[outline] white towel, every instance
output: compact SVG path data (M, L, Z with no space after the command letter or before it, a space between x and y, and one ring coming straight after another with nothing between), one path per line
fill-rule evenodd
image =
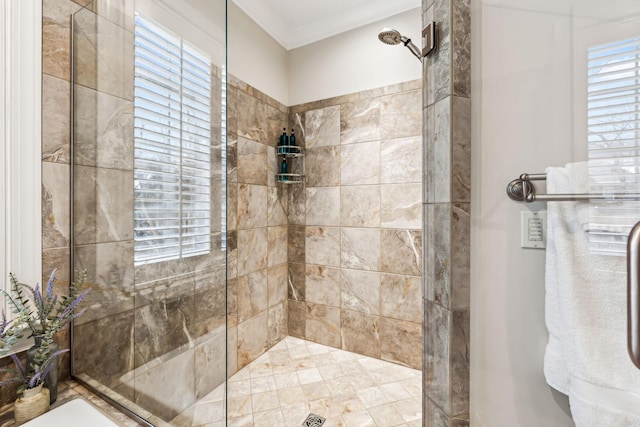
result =
M606 256L589 252L588 235L584 226L588 221L588 202L549 202L547 206L548 218L545 285L546 292L545 315L550 339L545 351L544 370L548 384L569 396L573 418L578 427L629 426L640 426L640 372L629 360L626 345L626 258L622 256ZM562 168L547 168L547 193L588 193L587 163L574 163ZM622 405L621 393L636 405Z

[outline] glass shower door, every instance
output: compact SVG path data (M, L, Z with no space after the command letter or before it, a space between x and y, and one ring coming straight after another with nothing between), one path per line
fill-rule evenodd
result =
M92 290L87 300L88 311L76 322L72 335L73 377L118 404L149 425L192 424L197 402L205 397L220 407L198 423L222 421L226 366L226 186L224 125L225 121L226 1L214 1L205 5L190 1L135 1L115 2L95 0L73 16L73 269L86 269Z

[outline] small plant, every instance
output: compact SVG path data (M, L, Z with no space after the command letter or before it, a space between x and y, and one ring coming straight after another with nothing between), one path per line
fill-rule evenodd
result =
M0 289L16 317L9 322L2 311L2 323L0 323L0 355L7 354L17 339L23 336L24 332L29 329L36 342L36 352L31 366L24 366L16 355L11 355L17 369L1 369L0 372L9 372L18 376L0 382L0 386L15 382L21 382L18 393L22 392L26 389L33 388L43 383L46 376L57 360L57 356L70 350L66 349L51 352L55 334L73 320L82 314L84 309L76 313L77 307L90 290L82 291L86 281L86 270L77 274L77 280L71 284L68 296L59 296L54 294L53 287L57 270L56 269L51 274L43 295L38 284L32 287L18 281L14 275L10 274L11 286L10 293Z

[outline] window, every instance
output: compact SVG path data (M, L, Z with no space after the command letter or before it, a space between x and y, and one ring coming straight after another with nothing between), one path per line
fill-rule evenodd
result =
M211 239L211 65L210 58L172 32L141 16L136 14L135 31L134 168L134 214L135 224L134 265L141 265L210 253Z
M593 46L588 49L587 79L588 146L590 189L592 193L601 194L640 193L640 37ZM626 254L626 239L631 228L638 219L639 202L630 202L606 202L594 203L590 213L589 238L592 249L604 254Z

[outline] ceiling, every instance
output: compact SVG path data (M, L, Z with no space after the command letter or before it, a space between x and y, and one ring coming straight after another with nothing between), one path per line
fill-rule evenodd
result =
M422 0L272 0L231 0L288 51L385 18L420 6Z

